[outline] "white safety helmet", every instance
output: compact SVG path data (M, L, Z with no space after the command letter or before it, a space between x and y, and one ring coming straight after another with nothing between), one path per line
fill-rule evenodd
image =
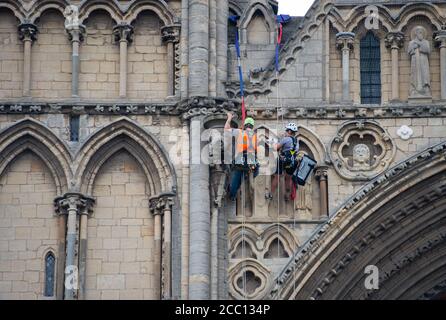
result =
M297 124L293 123L289 123L286 127L286 130L290 130L294 132L298 132L298 128Z

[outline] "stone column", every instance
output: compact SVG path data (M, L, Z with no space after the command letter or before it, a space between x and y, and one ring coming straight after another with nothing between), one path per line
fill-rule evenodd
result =
M392 94L391 101L400 101L399 92L399 51L402 47L404 42L404 34L400 32L393 32L386 35L385 41L386 47L391 49L392 71Z
M178 71L176 67L176 56L177 52L175 52L176 44L179 43L180 35L180 31L181 25L172 25L166 26L161 29L162 35L162 40L167 46L167 59L168 63L167 67L168 79L168 97L172 97L178 95L179 93L176 87L176 80Z
M319 182L320 196L320 217L328 217L329 215L328 189L328 167L324 166L321 166L316 169L315 173L316 177Z
M189 0L189 80L189 96L208 96L209 92L209 0Z
M125 98L127 95L127 69L128 61L127 57L128 49L128 44L133 41L133 35L134 27L131 25L126 23L122 23L117 25L113 29L113 31L115 42L119 43L120 49L120 79L119 94L120 98Z
M81 201L80 217L79 228L79 263L79 288L78 299L83 300L85 299L86 268L87 248L87 234L88 220L92 212L92 207L94 203L94 199L85 197Z
M66 251L65 268L65 291L64 298L67 300L72 300L77 298L78 281L78 262L76 258L77 254L76 244L78 236L77 231L77 216L79 213L79 207L81 204L81 195L76 193L66 193L63 197L55 199L56 204L59 208L57 211L67 213Z
M342 76L343 74L342 81L343 93L342 98L343 102L351 102L350 91L350 52L353 48L355 34L350 32L341 32L336 35L337 46L342 52Z
M228 19L229 11L228 0L218 0L217 3L217 35L216 33L217 39L217 97L226 97L226 89L225 84L228 79L228 62L227 58L228 46Z
M37 38L37 34L38 30L34 24L28 23L24 23L18 26L20 40L24 41L24 53L23 76L23 97L31 97L30 91L31 87L31 47L33 43Z
M59 241L58 252L57 266L56 287L56 298L59 300L63 300L64 296L64 272L66 256L65 254L66 246L66 238L67 218L66 211L62 210L61 209L58 204L58 199L55 200L56 209L56 213L58 216L58 237Z
M440 66L441 88L441 98L442 100L446 100L446 26L444 29L437 32L435 36L435 40L439 46L440 50Z
M162 299L172 299L171 280L171 275L172 269L171 260L172 256L171 252L172 236L171 232L172 220L172 210L173 200L172 195L163 195L160 199L160 206L162 213L163 218L162 239L162 279L161 283L162 291Z
M84 40L85 28L83 25L78 25L78 26L66 29L68 33L70 41L72 42L72 97L79 97L79 82L80 64L79 51L80 43Z
M209 195L210 179L209 166L201 161L201 139L202 117L196 116L190 120L190 178L189 183L191 187L189 200L190 204L190 226L189 273L189 299L194 300L208 300L210 297L210 193Z
M154 251L153 255L154 259L154 268L155 296L159 299L161 299L161 272L162 274L161 264L162 250L161 252L162 232L162 225L161 216L163 212L160 207L160 199L157 197L150 199L150 209L152 214L154 218Z
M211 289L211 294L210 298L216 301L219 297L218 290L219 292L219 254L218 250L219 242L219 229L220 211L223 204L225 193L225 188L227 181L226 173L221 165L212 165L211 172L211 192L212 198L211 221L211 281L210 285ZM220 145L220 141L218 141L218 145Z

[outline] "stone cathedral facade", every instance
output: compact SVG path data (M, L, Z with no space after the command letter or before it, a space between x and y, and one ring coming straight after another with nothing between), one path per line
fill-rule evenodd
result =
M267 0L0 0L0 299L436 299L446 293L446 2L442 0L315 0L305 17L295 17L284 23L278 71L274 69L278 29L278 2ZM300 148L319 163L293 202L283 197L284 184L272 202L264 196L270 185L274 161L262 163L260 176L248 180L235 203L227 198L229 166L217 161L221 150L217 132L222 132L227 111L240 111L240 92L235 41L238 27L248 115L255 118L260 147L268 158L275 157L264 148L264 140L279 137L288 121L298 123ZM379 269L379 290L364 288L365 270L371 265ZM239 16L237 25L228 17Z

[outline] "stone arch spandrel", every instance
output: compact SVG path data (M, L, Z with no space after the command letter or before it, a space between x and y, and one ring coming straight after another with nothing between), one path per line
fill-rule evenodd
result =
M52 174L56 184L58 196L62 194L68 190L70 181L72 177L72 168L71 170L72 155L67 145L55 135L52 131L36 120L31 118L27 118L16 123L0 131L0 164L0 173L4 171L7 166L19 155L29 149L45 162Z
M132 154L142 167L151 186L151 191L154 196L173 191L176 192L176 174L167 152L158 140L150 133L128 118L120 118L95 132L85 141L77 153L76 168L76 188L87 194L91 193L94 178L101 166L107 159L117 152L124 149Z
M408 241L405 236L408 231L412 237L425 238L431 247L443 239L445 235L437 228L425 230L439 219L444 219L444 194L446 194L446 141L428 149L398 164L380 175L360 190L336 210L327 223L318 228L313 235L295 254L279 276L277 285L271 290L270 297L293 298L322 298L334 297L335 293L342 289L339 285L343 281L336 281L345 270L350 270L349 278L355 273L364 272L353 267L359 268L355 259L363 253L370 252L369 260L373 260L374 253L387 254L386 250L396 244L401 247L398 242L385 240L394 237ZM404 252L399 257L400 269L413 258L404 256ZM418 254L423 254L425 246L420 244ZM431 204L436 210L424 210ZM375 250L367 251L368 246L376 246ZM384 239L378 244L374 239ZM428 225L422 221L432 221ZM375 255L379 262L379 254ZM359 235L354 232L360 230Z

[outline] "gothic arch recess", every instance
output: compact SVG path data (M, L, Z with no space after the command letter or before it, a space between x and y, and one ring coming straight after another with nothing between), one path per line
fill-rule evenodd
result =
M420 153L400 163L377 177L341 206L328 222L320 227L300 250L293 257L278 278L278 284L270 291L270 298L291 299L415 299L422 298L446 280L446 141ZM363 284L365 279L364 268L369 265L376 265L380 271L379 290L366 290Z
M66 192L69 186L69 180L71 177L71 169L70 164L72 161L71 153L65 143L58 138L52 131L36 120L29 118L20 121L4 130L0 131L0 153L2 156L0 159L0 174L2 174L7 166L18 156L27 150L31 151L44 161L50 170L56 185L57 193L61 195Z
M75 177L77 177L76 184L81 191L86 194L91 194L95 177L102 165L111 157L118 152L124 150L128 151L136 160L141 166L147 178L151 195L154 196L169 192L176 191L176 177L173 166L169 160L167 153L155 137L134 122L127 118L121 118L102 128L89 137L78 151L76 164L77 168Z
M5 0L1 2L0 3L0 9L1 9L5 8L10 10L13 15L21 22L19 23L23 23L25 19L26 13L22 11L21 6L19 6L18 2L14 0Z

